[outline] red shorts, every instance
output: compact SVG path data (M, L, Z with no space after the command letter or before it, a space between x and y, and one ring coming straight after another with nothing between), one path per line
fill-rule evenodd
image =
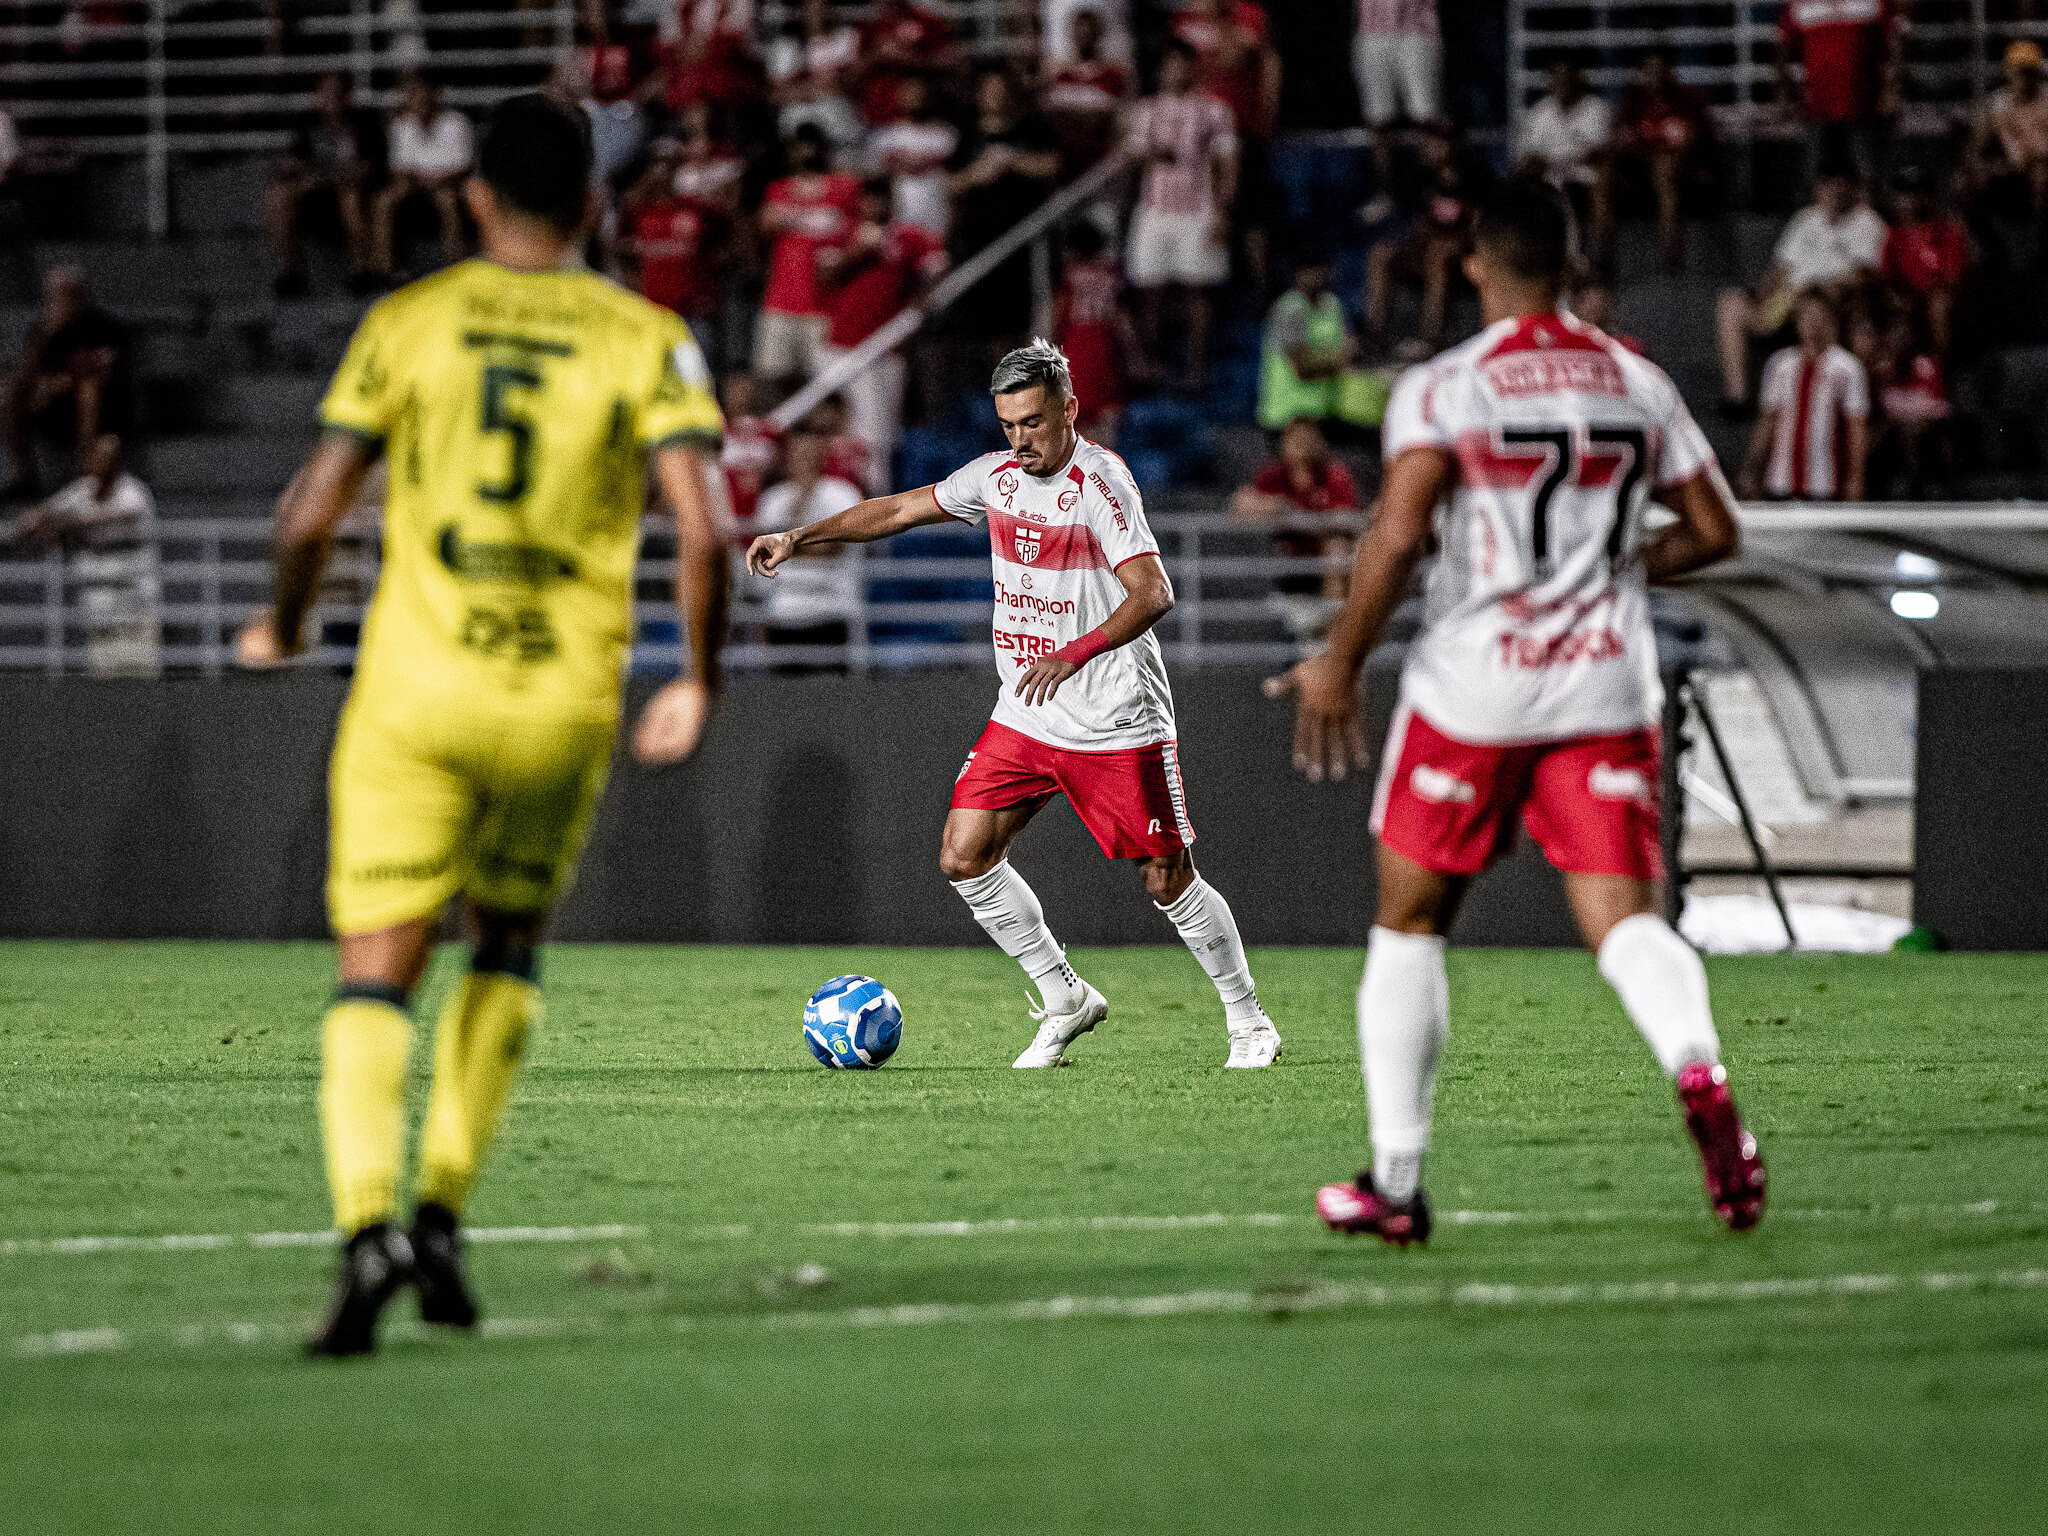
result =
M1171 741L1138 748L1106 751L1081 751L1053 747L991 720L969 755L956 783L951 802L952 808L998 810L1027 804L1035 811L1061 792L1109 859L1167 857L1184 849L1196 839L1187 817L1175 743Z
M1655 728L1551 743L1488 745L1455 741L1403 705L1391 725L1374 803L1372 829L1384 845L1434 873L1466 875L1479 872L1512 848L1516 813L1556 868L1569 873L1661 879L1659 735Z

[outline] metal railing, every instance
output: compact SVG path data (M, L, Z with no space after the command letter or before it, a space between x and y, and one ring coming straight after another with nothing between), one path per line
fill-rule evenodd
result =
M992 607L990 556L974 550L982 536L964 529L942 536L934 554L900 555L885 543L852 553L846 646L779 646L766 643L768 584L744 575L736 552L731 667L740 671L783 665L838 665L854 669L987 664ZM1345 569L1348 555L1280 557L1266 552L1269 529L1218 513L1163 513L1151 519L1178 602L1158 632L1175 666L1284 663L1302 654L1274 592L1280 578L1325 575ZM161 656L167 670L216 676L231 668L233 634L269 598L271 524L264 518L170 520L160 526ZM61 675L87 670L83 622L69 596L78 584L61 555L0 560L0 669ZM1861 506L1745 506L1741 524L1751 537L1819 533L1895 534L1908 538L1961 533L2048 534L2048 507L1992 504L1876 505ZM375 526L357 517L344 525L307 633L319 637L307 664L339 668L352 664L356 629L380 568ZM666 669L679 663L669 523L649 517L637 583L635 669ZM1356 529L1358 521L1334 518L1329 527Z
M1587 74L1593 88L1615 99L1647 52L1660 46L1675 51L1679 79L1706 92L1720 132L1739 141L1785 136L1798 132L1796 113L1777 108L1780 0L1715 0L1704 4L1640 3L1636 0L1510 0L1510 113L1517 135L1527 107L1543 93L1545 68L1561 52L1598 56ZM1999 83L2001 54L2010 42L2023 38L2048 42L2048 25L2030 0L1915 0L1905 42L1903 131L1918 134L1940 134Z
M219 19L196 0L127 0L111 10L125 19L90 19L83 10L56 24L0 26L0 89L28 149L42 153L140 156L144 165L149 232L161 238L170 229L170 160L175 152L270 151L290 144L293 120L312 106L316 77L339 69L354 81L358 105L387 108L395 99L397 73L415 67L432 69L450 105L478 108L541 82L572 47L574 14L572 0L427 11L410 0L308 0L275 16Z
M986 665L993 608L990 560L981 534L961 530L933 555L898 556L885 545L850 553L847 645L796 647L767 644L769 583L746 576L736 551L729 666L741 671L788 664L844 665L852 669L944 665ZM1266 555L1266 530L1215 513L1153 519L1179 603L1159 632L1178 664L1285 661L1299 653L1269 592L1280 576L1319 576L1348 563L1341 557ZM233 635L269 598L272 575L268 519L178 519L161 524L158 562L163 666L170 671L216 676L232 668ZM80 582L60 554L0 561L0 669L65 675L87 671L85 627L73 597ZM309 625L309 665L345 668L380 564L374 528L345 523ZM649 517L637 580L635 669L679 665L671 524Z

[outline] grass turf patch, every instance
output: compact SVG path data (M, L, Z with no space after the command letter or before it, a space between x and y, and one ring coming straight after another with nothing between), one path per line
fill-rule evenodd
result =
M1583 955L1454 952L1453 1023L1428 1182L1446 1224L1424 1253L1331 1238L1308 1218L1308 1195L1365 1155L1352 1014L1356 953L1271 949L1253 960L1288 1053L1272 1072L1225 1073L1221 1008L1180 950L1078 952L1113 1013L1057 1073L1007 1069L1030 1030L1017 971L996 952L559 947L547 955L549 1013L470 1215L479 1226L618 1225L622 1236L478 1244L474 1270L499 1338L431 1340L398 1326L377 1361L311 1367L292 1348L322 1302L332 1257L323 1245L68 1253L34 1245L75 1236L305 1232L326 1222L312 1090L331 958L323 946L11 945L0 951L0 1166L10 1196L0 1255L0 1474L23 1530L314 1530L410 1510L406 1525L451 1530L1311 1530L1413 1525L1495 1531L1566 1517L1581 1529L2014 1530L2037 1518L2048 1413L2048 1215L2048 963L2023 957L1778 957L1710 962L1727 1059L1773 1172L1764 1228L1738 1240L1712 1224L1666 1083ZM798 1038L802 998L847 969L881 975L905 1004L905 1046L880 1073L826 1073ZM1150 1314L1056 1322L1052 1298ZM447 955L423 991L422 1018L457 974ZM2004 1280L1929 1287L1926 1274Z

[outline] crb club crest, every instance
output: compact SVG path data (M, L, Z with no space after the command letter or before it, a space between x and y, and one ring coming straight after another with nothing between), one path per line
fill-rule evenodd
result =
M1019 560L1028 564L1035 562L1040 553L1042 545L1042 530L1034 526L1020 525L1015 529L1014 544Z

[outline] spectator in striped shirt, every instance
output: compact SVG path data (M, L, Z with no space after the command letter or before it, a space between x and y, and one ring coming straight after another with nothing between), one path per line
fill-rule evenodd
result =
M1765 367L1760 399L1760 413L1739 484L1743 494L1780 500L1857 502L1864 498L1865 466L1869 444L1870 389L1863 365L1837 342L1838 321L1833 304L1820 291L1802 293L1795 310L1798 343L1773 355Z
M1193 93L1194 52L1175 39L1167 45L1160 69L1158 94L1141 100L1132 111L1127 139L1130 152L1144 167L1141 195L1131 228L1127 253L1128 274L1138 297L1141 332L1147 352L1156 361L1163 359L1165 295L1171 287L1182 294L1186 343L1185 388L1198 393L1205 383L1212 309L1211 290L1229 279L1230 212L1237 193L1238 141L1230 108L1215 97Z

